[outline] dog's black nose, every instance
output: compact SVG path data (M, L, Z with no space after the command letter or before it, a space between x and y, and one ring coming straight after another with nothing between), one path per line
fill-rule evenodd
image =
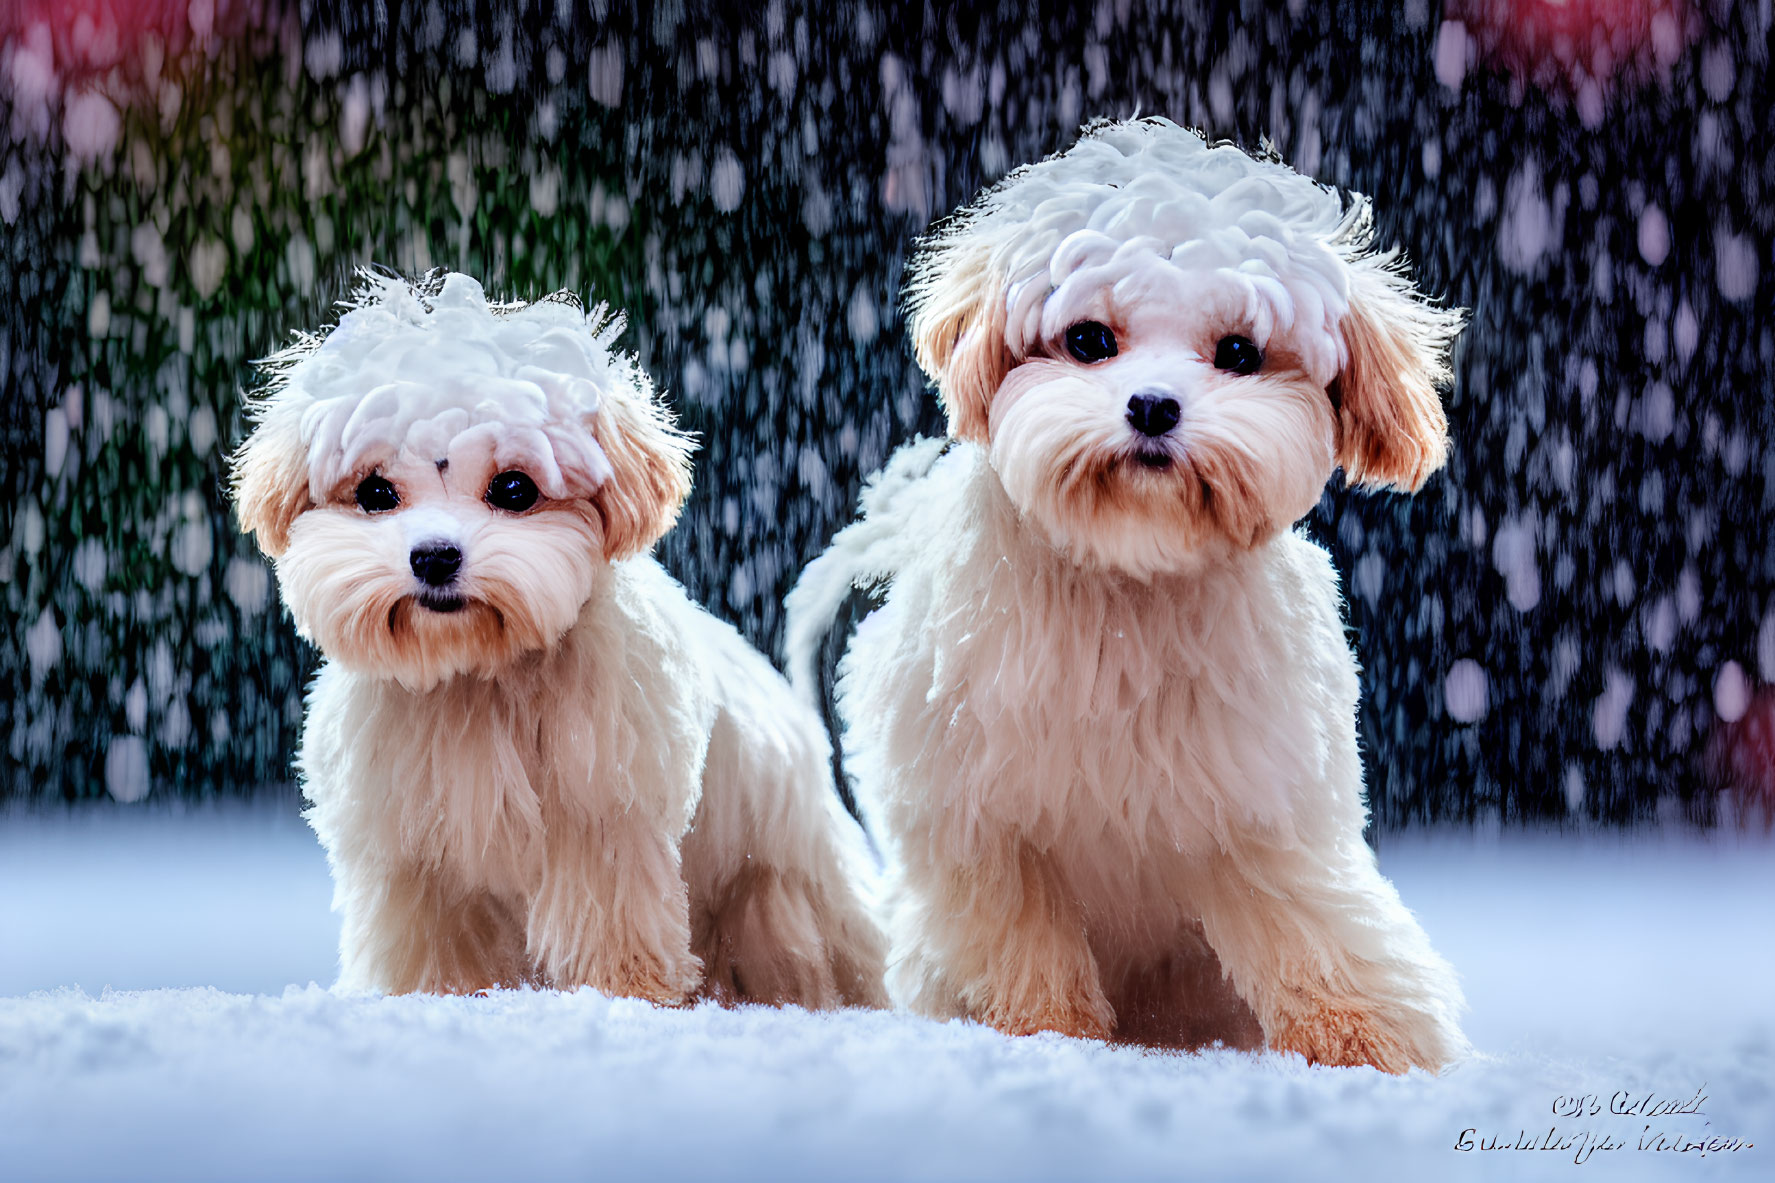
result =
M433 543L415 547L410 554L410 565L415 576L431 587L441 587L451 582L461 568L462 558L460 551L454 546Z
M1180 406L1176 399L1167 395L1142 392L1132 396L1128 401L1127 419L1135 430L1146 436L1155 438L1165 435L1179 423L1181 416Z

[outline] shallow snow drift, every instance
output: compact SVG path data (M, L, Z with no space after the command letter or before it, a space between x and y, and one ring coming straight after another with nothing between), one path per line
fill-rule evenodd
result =
M331 994L334 938L324 860L299 821L261 811L159 815L120 811L59 818L0 815L0 995L0 1023L0 1179L933 1178L1366 1178L1564 1177L1575 1169L1606 1178L1766 1177L1775 1143L1775 1025L1768 1000L1775 962L1775 847L1730 839L1384 837L1381 862L1467 983L1477 1057L1438 1078L1307 1068L1300 1060L1226 1053L1166 1056L1045 1036L1014 1041L975 1026L869 1013L822 1015L764 1009L666 1011L590 993L508 992L485 998L380 998ZM1706 1153L1638 1149L1648 1127L1671 1142L1742 1137L1751 1148ZM1456 1150L1467 1129L1474 1143L1554 1140L1565 1150ZM1702 1109L1702 1114L1611 1115L1648 1097Z

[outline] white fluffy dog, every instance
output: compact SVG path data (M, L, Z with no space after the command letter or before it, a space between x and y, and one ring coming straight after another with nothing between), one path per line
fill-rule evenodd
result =
M791 674L809 685L816 644L852 587L891 580L883 605L858 628L840 668L838 700L860 801L889 861L890 994L926 1015L971 1016L1014 1034L1042 1029L1166 1046L1268 1046L1328 1064L1439 1068L1463 1051L1458 985L1365 846L1362 774L1355 725L1359 686L1329 555L1290 527L1313 507L1337 466L1356 484L1416 489L1445 459L1446 423L1436 391L1460 317L1422 303L1391 255L1373 253L1368 209L1294 173L1161 119L1093 125L1072 149L1013 173L927 238L912 266L908 318L918 357L943 399L952 440L915 442L898 452L862 496L862 514L807 571L789 601Z
M299 760L312 823L330 856L342 920L342 986L447 993L532 983L678 1003L697 996L806 1005L883 1004L881 938L852 889L863 840L833 793L823 724L734 630L706 614L645 552L673 521L688 490L689 439L678 433L638 365L611 350L622 325L562 294L531 304L490 304L473 278L454 274L412 284L367 274L335 329L276 355L234 470L240 520L271 558L296 626L327 658L311 689Z

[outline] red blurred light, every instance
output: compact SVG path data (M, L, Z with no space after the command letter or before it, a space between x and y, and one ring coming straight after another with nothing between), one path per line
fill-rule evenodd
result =
M174 57L193 45L234 31L261 18L269 5L267 0L14 0L0 6L0 42L23 43L65 83L101 74L119 67L132 74L151 44L157 61Z
M1447 0L1444 22L1457 22L1473 44L1477 59L1500 67L1520 79L1543 89L1581 94L1587 86L1604 95L1619 81L1637 82L1670 69L1696 34L1697 17L1689 0Z
M1733 722L1718 723L1708 746L1706 760L1711 774L1735 800L1739 819L1747 824L1753 819L1760 819L1765 826L1775 825L1775 687L1764 686L1753 695L1743 715Z

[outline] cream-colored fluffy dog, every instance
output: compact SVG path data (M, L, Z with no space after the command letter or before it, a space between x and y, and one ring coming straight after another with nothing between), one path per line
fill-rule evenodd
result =
M1368 211L1286 168L1158 119L1094 125L1072 149L1010 175L928 238L913 264L908 316L917 353L946 407L951 439L908 444L863 494L863 519L842 531L789 598L791 674L809 684L816 643L852 586L891 580L883 605L858 628L839 671L847 764L889 866L890 994L923 1014L972 1016L1014 1034L1041 1030L1175 1046L1268 1044L1320 1063L1439 1068L1461 1052L1459 988L1363 842L1365 807L1355 724L1359 685L1329 555L1291 527L1313 507L1337 466L1356 484L1416 489L1444 460L1447 428L1436 390L1459 318L1422 303L1392 256L1372 252Z
M300 340L266 364L271 376L234 469L239 518L271 558L296 626L327 658L312 687L298 762L314 826L330 857L342 921L341 984L349 988L459 992L529 983L678 1002L697 996L806 1005L883 1004L881 938L852 890L862 839L832 790L824 728L763 657L702 609L644 552L671 525L688 490L689 441L676 431L640 368L611 349L622 325L562 294L534 304L490 304L473 278L453 274L414 284L367 274L333 332Z

